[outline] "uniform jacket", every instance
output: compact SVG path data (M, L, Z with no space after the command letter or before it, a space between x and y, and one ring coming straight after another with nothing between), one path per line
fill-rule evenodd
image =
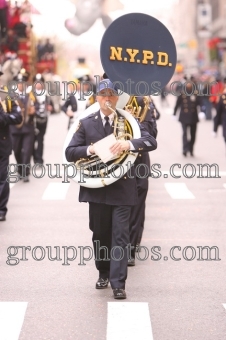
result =
M35 99L34 103L35 109L35 117L36 123L43 124L47 122L48 118L48 111L47 106L50 105L51 105L53 110L54 106L53 103L50 97L45 93L43 96L34 95Z
M23 113L24 119L24 121L22 127L11 126L11 128L10 129L12 134L21 134L34 133L34 115L28 115L28 111L30 108L31 103L33 106L35 103L35 97L33 93L28 93L30 94L26 94L25 97L22 102L25 108Z
M112 205L135 205L137 202L137 194L136 179L134 173L134 168L132 167L130 179L127 173L121 178L112 184L111 185L99 188L87 188L82 186L80 187L79 200L81 202L89 202L102 203ZM81 120L79 128L74 135L69 145L66 150L66 159L70 162L75 162L81 158L87 158L87 150L88 146L105 137L105 133L100 114L100 111L99 111ZM141 138L137 139L132 139L131 142L137 152L146 151L151 151L157 149L157 143L154 137L153 137L141 126Z
M10 101L11 105L11 110L7 104L6 107L7 107L9 112L7 113L5 112L1 103L0 104L0 157L3 156L7 156L11 154L12 150L12 145L9 126L12 125L20 124L22 121L22 116L20 108L17 105L14 101Z
M180 112L179 119L180 122L186 124L195 124L199 121L198 116L198 112L197 107L201 105L201 100L199 96L195 95L188 96L184 94L181 94L177 99L176 104L174 110L174 114L175 116L178 109L179 108L180 108Z
M152 106L151 104L150 109L151 110L148 110L144 121L139 124L149 133L149 134L155 138L157 137L157 128L156 119L154 115L154 111L155 107L154 105ZM150 170L150 162L149 153L147 152L140 152L137 157L134 164L136 166L139 164L143 164L147 165ZM140 167L139 171L139 175L141 176L145 176L145 169L144 167ZM158 111L157 115L158 119L160 115Z

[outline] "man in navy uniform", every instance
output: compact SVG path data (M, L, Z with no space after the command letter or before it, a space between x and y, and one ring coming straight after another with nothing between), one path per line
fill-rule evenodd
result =
M35 132L34 127L34 123L35 107L34 105L35 101L35 97L32 92L26 93L25 89L26 81L29 79L20 72L14 79L17 83L17 90L13 91L19 96L18 98L22 105L22 112L24 117L22 126L11 126L11 130L13 145L13 149L18 166L18 172L21 178L25 182L29 182L30 168L31 157L33 152Z
M12 142L11 142L9 126L19 124L22 122L22 118L21 111L19 107L15 102L10 100L8 97L3 100L1 98L1 93L0 95L0 221L5 221L7 212L7 204L9 197L10 190L9 183L6 179L8 174L9 157L12 151ZM0 69L0 76L3 74Z
M34 93L35 102L34 100L35 111L34 122L35 130L34 147L33 152L34 164L43 164L44 162L43 158L44 144L44 137L46 132L48 121L48 117L50 112L54 111L54 105L51 99L47 94L46 90L44 88L44 79L41 74L37 74L33 79Z
M180 107L179 122L181 122L183 133L183 154L186 158L188 152L190 152L190 155L193 156L193 153L196 136L197 126L198 121L199 123L198 112L198 106L201 107L201 98L195 92L193 95L192 83L187 82L186 87L184 93L178 96L174 109L173 115L176 116L177 111ZM188 136L188 130L190 130L190 139Z
M99 278L96 284L96 289L103 289L108 287L109 280L111 285L115 299L126 299L125 285L127 274L127 269L129 242L129 224L131 207L137 204L137 189L136 180L132 166L131 174L127 174L119 179L111 185L98 188L92 188L80 187L79 202L89 202L89 222L90 228L93 233L93 242L96 268L99 272ZM66 159L70 162L75 162L81 158L84 158L95 153L95 149L92 144L100 140L113 132L112 121L114 114L105 103L109 102L114 111L119 97L117 91L112 83L108 78L99 83L96 99L100 106L100 110L81 120L79 127L66 150ZM142 151L151 151L157 148L156 140L145 130L141 126L141 138L137 139L125 140L118 140L110 149L113 154L117 154L127 150ZM100 247L105 248L98 252L97 245L98 241ZM110 256L111 251L114 247L114 256Z
M144 226L145 218L145 203L147 195L149 185L150 165L150 160L148 152L139 153L133 165L137 168L136 176L138 195L138 203L131 209L130 224L130 236L131 252L131 256L128 260L128 266L135 266L135 251L139 251L139 247L141 242ZM150 96L148 99L148 101L145 105L145 98L141 96L134 97L136 104L135 108L141 107L141 112L140 116L142 116L142 110L148 109L140 124L149 134L155 138L157 137L157 128L156 119L158 119L160 115L156 108ZM147 108L144 107L147 105Z

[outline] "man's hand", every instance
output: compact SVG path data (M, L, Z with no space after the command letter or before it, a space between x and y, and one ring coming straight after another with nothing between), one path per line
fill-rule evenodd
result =
M72 110L68 110L66 113L67 116L71 118L74 117L74 114Z
M91 154L95 154L95 151L93 145L90 145L89 147L89 151Z
M123 151L131 150L130 149L130 143L128 141L118 140L117 142L110 147L110 151L114 154L117 154L122 152Z

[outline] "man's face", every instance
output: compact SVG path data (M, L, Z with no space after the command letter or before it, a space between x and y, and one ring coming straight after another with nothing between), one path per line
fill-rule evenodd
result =
M117 95L116 94L113 90L109 89L105 89L101 91L100 91L96 97L96 99L100 106L100 109L104 111L109 110L106 105L106 102L110 102L111 103L111 107L114 109L118 100L119 96Z
M39 91L42 90L42 84L38 83L35 84L35 89Z

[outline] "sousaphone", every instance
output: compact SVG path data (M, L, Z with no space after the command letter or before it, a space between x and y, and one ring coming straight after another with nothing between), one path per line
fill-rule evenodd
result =
M115 20L108 28L103 35L100 48L100 56L103 69L110 79L118 89L119 99L116 109L115 116L115 123L120 122L120 126L116 126L115 131L116 139L121 138L118 133L122 127L122 119L118 117L118 113L123 117L124 133L124 139L140 138L140 130L138 121L128 112L123 109L129 101L131 96L147 96L159 94L161 90L168 83L173 75L176 65L177 57L175 44L171 34L165 26L155 18L143 13L131 13L122 16ZM128 170L128 163L131 167L137 157L137 153L131 152L125 152L115 159L106 164L101 164L99 157L89 157L76 162L74 169L69 169L69 176L73 176L73 179L81 185L92 188L97 188L112 184L125 174ZM65 157L65 150L71 140L79 125L79 120L99 110L99 104L95 103L82 113L71 127L66 138L64 145L64 163L68 163ZM81 182L81 176L85 177L85 182ZM114 168L114 174L111 172Z

